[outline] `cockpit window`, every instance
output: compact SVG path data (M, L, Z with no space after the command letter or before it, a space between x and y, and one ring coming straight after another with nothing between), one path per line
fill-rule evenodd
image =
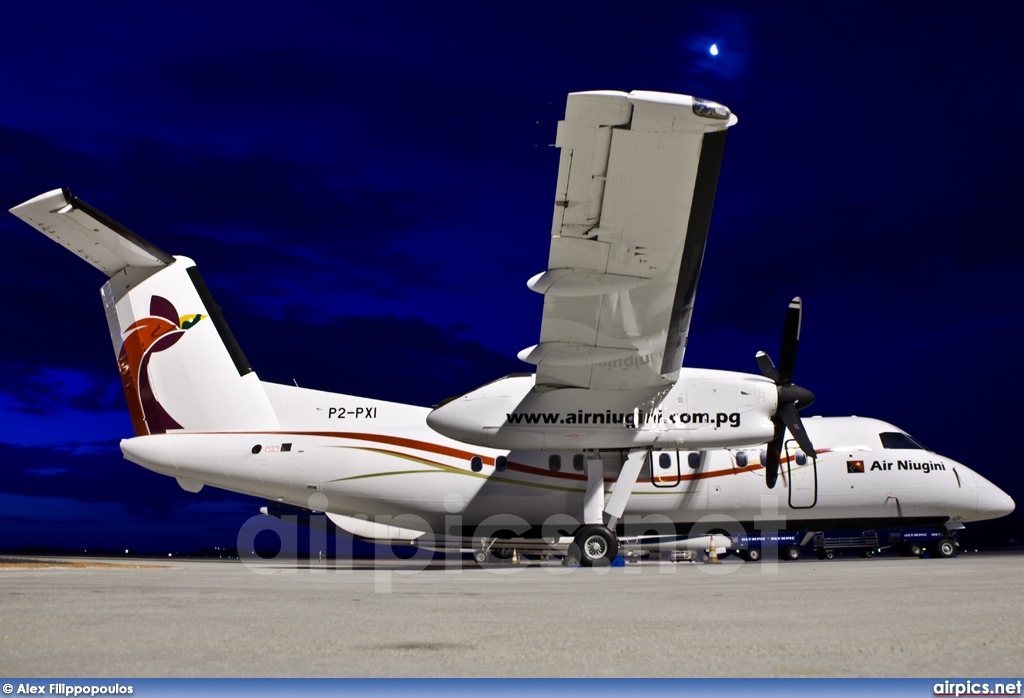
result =
M886 432L878 434L884 449L909 449L930 450L922 444L907 434L900 432Z

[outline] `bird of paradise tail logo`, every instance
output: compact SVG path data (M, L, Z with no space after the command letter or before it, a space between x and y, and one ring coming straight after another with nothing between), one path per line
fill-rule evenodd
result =
M183 428L157 400L152 388L148 368L153 354L166 350L178 342L186 332L206 316L198 314L180 316L172 303L163 297L152 296L150 306L150 316L137 320L124 331L122 343L118 356L118 365L136 436L165 433L171 429Z

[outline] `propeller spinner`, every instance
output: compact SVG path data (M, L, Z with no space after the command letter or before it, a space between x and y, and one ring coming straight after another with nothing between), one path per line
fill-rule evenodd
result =
M785 432L787 428L805 453L813 457L814 449L797 412L814 402L814 395L809 390L793 384L792 379L798 347L802 312L802 300L797 296L791 302L786 314L779 357L781 366L778 370L766 352L759 351L755 357L762 374L776 384L778 393L778 407L772 419L775 428L772 442L768 445L765 464L766 482L769 488L774 488L778 475L780 458Z

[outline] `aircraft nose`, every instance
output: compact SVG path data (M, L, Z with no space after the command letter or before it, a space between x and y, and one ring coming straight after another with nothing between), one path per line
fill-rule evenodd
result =
M1011 497L999 488L993 485L979 487L978 492L978 511L982 518L987 519L993 519L1002 517L1011 514L1015 509L1015 503Z

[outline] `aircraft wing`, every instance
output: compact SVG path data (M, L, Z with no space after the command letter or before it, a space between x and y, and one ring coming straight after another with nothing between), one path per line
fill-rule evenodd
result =
M573 93L568 96L565 120L559 123L555 146L561 148L548 268L529 281L530 288L545 295L539 344L519 352L520 359L537 365L537 385L566 386L599 389L631 389L672 384L677 379L682 360L701 266L727 130L738 121L724 106L682 95L635 91L630 93L604 91Z
M111 277L127 267L162 267L173 263L174 258L125 227L72 195L69 189L63 188L42 194L11 209L10 212Z

